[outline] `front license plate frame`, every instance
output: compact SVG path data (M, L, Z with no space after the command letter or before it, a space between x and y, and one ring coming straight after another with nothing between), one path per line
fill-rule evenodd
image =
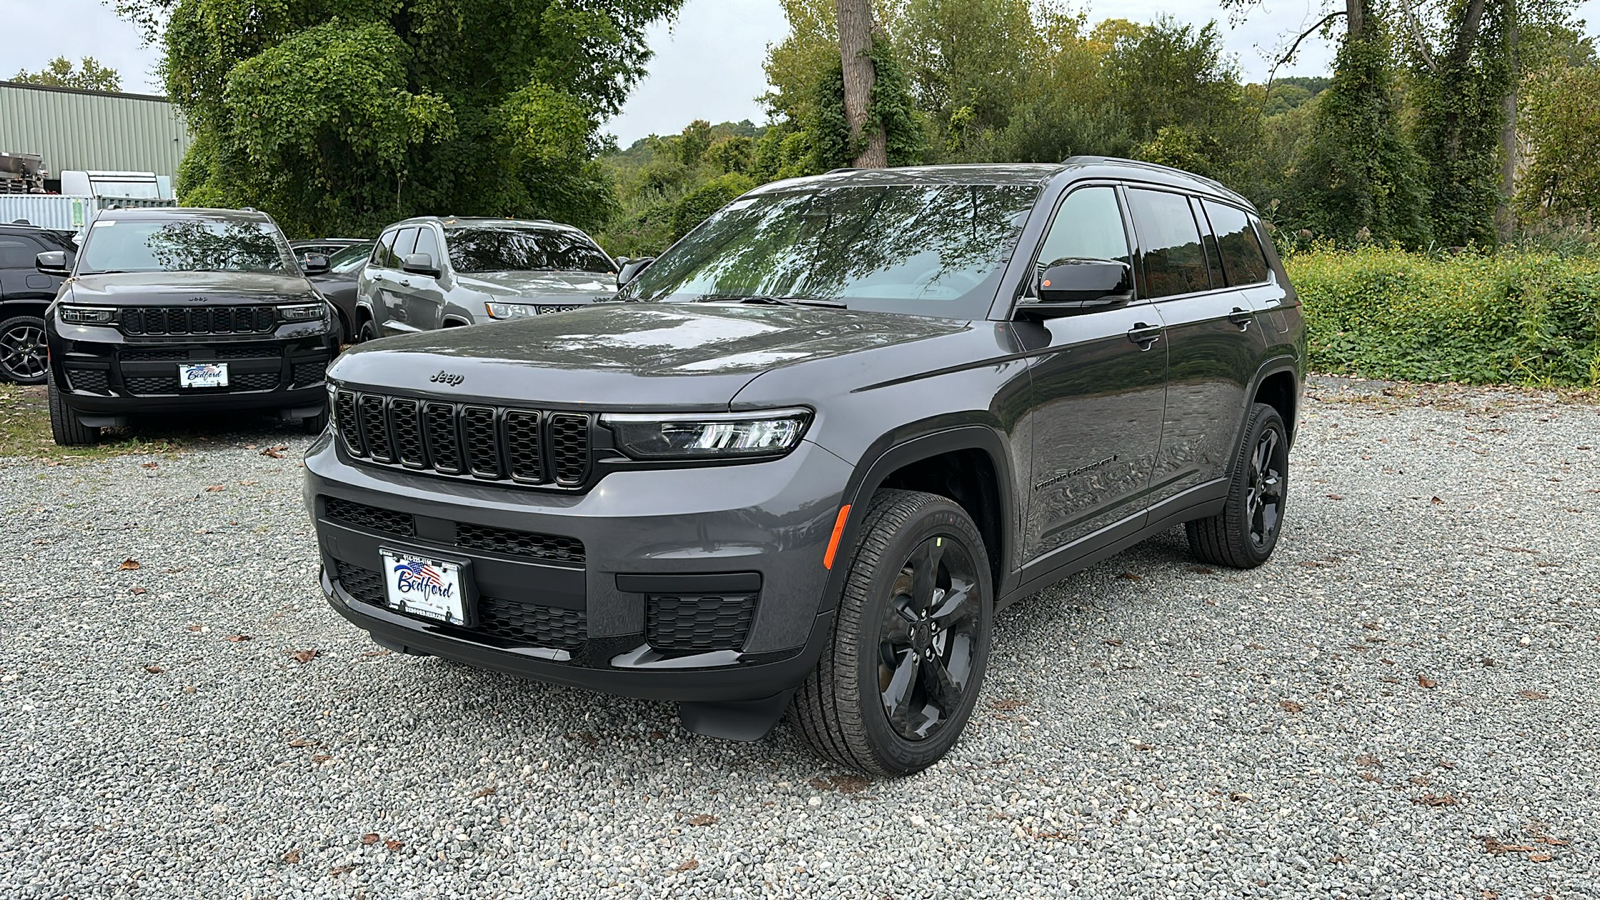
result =
M475 602L470 561L429 552L392 547L380 547L386 606L395 612L440 624L467 627L471 624Z
M230 386L228 364L225 362L208 362L204 363L178 363L177 368L180 388L225 388Z

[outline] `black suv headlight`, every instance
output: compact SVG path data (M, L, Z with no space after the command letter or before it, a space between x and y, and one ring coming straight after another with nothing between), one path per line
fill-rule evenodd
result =
M754 412L679 414L604 414L600 421L613 432L616 446L630 458L641 460L737 459L783 456L798 444L812 417L810 409L792 408Z
M326 305L320 301L315 303L301 303L278 306L278 313L281 321L288 322L300 322L321 320L326 317Z
M56 311L57 320L64 323L79 324L109 324L114 320L115 308L82 306L62 303L58 305Z

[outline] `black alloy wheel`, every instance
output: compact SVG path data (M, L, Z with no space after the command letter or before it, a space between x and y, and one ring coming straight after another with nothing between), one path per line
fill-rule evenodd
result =
M17 316L0 323L0 376L20 384L37 384L45 382L48 356L44 320L31 316Z
M1242 569L1255 568L1268 560L1280 536L1284 519L1288 485L1288 434L1282 417L1272 406L1259 403L1252 405L1246 424L1244 437L1235 456L1228 494L1222 512L1210 517L1185 523L1192 554L1201 561Z
M926 538L905 561L879 623L878 687L881 703L890 727L907 741L927 741L957 717L963 707L974 676L974 650L978 636L978 606L980 601L973 561L957 541L941 536Z

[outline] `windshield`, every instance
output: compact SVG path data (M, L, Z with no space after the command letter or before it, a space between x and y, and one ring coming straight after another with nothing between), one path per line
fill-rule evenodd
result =
M274 223L187 217L173 220L99 219L93 222L79 261L78 275L116 272L213 271L289 274L297 270L287 245Z
M601 249L581 235L568 231L504 227L470 227L447 230L447 242L452 265L457 272L470 274L515 271L550 270L612 274L615 270L615 264Z
M960 318L983 318L996 293L998 279L1039 190L1036 186L998 185L911 185L848 186L763 195L737 200L693 231L631 282L628 299L657 300L731 299L760 296L843 305L853 308Z
M373 243L362 243L351 246L340 251L329 258L330 272L336 274L346 274L366 262L371 253Z

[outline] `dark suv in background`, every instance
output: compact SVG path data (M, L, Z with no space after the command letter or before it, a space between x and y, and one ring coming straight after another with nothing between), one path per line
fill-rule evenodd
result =
M49 406L54 440L62 446L93 443L103 426L124 425L140 414L259 410L302 421L309 433L326 426L324 372L337 349L335 315L301 270L277 225L263 212L208 209L133 209L103 211L93 221L65 285L45 316L50 355ZM58 251L38 254L38 269L46 274L68 275L66 254ZM326 271L326 258L312 257L306 271Z
M42 273L35 268L38 253L61 252L69 257L77 251L70 233L17 224L0 225L0 379L23 384L38 384L45 380L47 368L44 314L64 279L63 275Z
M562 312L615 295L617 264L583 231L551 222L501 219L419 217L396 223L383 231L358 282L357 297L360 339Z
M1182 524L1199 560L1247 569L1267 561L1281 532L1306 345L1299 303L1251 205L1216 182L1155 165L1078 157L1063 164L850 171L768 185L740 198L691 232L622 289L620 303L482 329L381 341L345 352L329 374L336 425L308 451L305 493L319 536L323 587L335 609L383 645L566 684L678 702L683 725L699 733L747 739L763 736L786 710L823 757L873 774L902 775L934 763L953 745L974 707L989 658L994 612L1149 536Z

